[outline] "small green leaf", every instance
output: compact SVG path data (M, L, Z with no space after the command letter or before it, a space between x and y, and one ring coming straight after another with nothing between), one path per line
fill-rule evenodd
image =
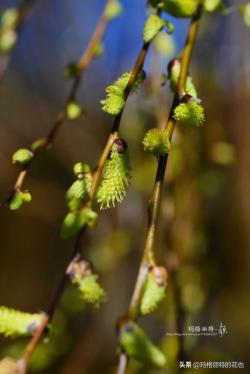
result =
M78 233L84 226L94 227L96 224L98 216L96 212L95 212L89 208L84 208L84 209L77 211L69 212L66 216L62 224L61 229L61 236L64 240L71 237Z
M21 336L32 335L35 331L42 319L44 315L43 313L38 314L34 314L26 313L12 309L10 309L4 306L0 306L0 333L8 337Z
M11 199L8 203L10 210L18 210L23 205L23 201L22 196L20 192L15 192L15 193Z
M61 229L61 236L64 240L71 237L78 233L86 224L86 217L83 211L74 211L76 212L71 212L67 214L62 224Z
M47 139L45 138L40 138L36 140L31 144L31 149L34 153L35 152L41 148L44 148L47 144Z
M67 118L70 120L74 120L78 118L82 113L82 109L78 103L74 101L72 101L67 104L66 111Z
M155 14L151 15L151 17L150 15L145 24L143 34L143 39L145 43L148 43L152 41L158 34L164 26L164 21L162 18Z
M13 154L12 159L13 164L17 163L22 165L26 164L30 162L33 156L33 152L28 149L22 148L18 150Z
M121 348L125 351L128 356L133 358L145 364L153 366L160 368L165 368L167 361L165 356L156 345L154 345L151 341L146 335L142 328L133 322L129 322L122 326L120 331L119 342Z
M89 208L85 208L84 211L86 222L87 226L91 228L95 226L97 222L98 214L96 212Z
M76 176L87 173L90 173L91 170L89 165L90 164L79 162L75 164L73 169L74 173Z
M175 93L176 92L179 79L180 75L181 67L180 61L177 59L175 59L170 62L169 67L169 72L168 77L170 81L170 86L171 90ZM196 99L198 95L196 89L190 76L188 76L186 80L185 91L186 93Z
M196 11L198 4L199 6L200 0L168 0L161 2L159 5L163 10L167 12L171 15L177 18L189 18L193 16Z
M151 153L155 156L158 157L166 155L169 152L171 145L170 141L167 135L166 131L162 131L158 129L150 129L146 134L143 140L144 150Z
M204 111L203 107L199 104L194 102L189 102L191 103L182 103L177 106L174 111L174 119L179 123L184 125L197 127L203 125L205 118Z
M75 181L68 190L66 194L66 198L69 200L73 199L73 198L77 199L81 199L84 200L88 195L90 189L91 183L90 183L88 178L83 178L85 179L77 180Z
M27 203L31 201L32 199L32 197L30 193L26 190L27 191L16 191L8 203L10 210L18 210L24 204L22 203Z
M112 19L117 17L122 13L123 9L122 5L121 5L120 1L116 0L110 0L107 5L105 11L104 15L107 20L112 20Z
M21 195L23 202L27 203L31 201L32 199L32 197L29 191L25 190L27 191L22 192L18 192L22 194Z

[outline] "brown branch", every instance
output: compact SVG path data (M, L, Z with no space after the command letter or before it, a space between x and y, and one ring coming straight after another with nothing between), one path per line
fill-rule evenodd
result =
M154 250L157 224L159 216L160 205L168 157L168 155L159 157L154 186L152 196L149 202L148 209L148 224L146 234L146 240L138 275L133 293L126 318L134 320L138 320L142 293L147 276L149 266L154 262ZM171 141L175 125L175 121L173 116L174 110L179 103L181 95L185 92L185 84L188 73L191 58L198 30L202 10L202 6L198 6L197 11L191 22L186 43L180 56L181 68L180 75L176 92L173 101L168 120L165 127L165 128ZM129 359L124 357L126 353L122 353L120 356L117 374L125 374L128 363Z
M86 230L85 226L78 234L76 240L71 259L64 272L55 294L45 316L43 321L34 334L24 353L19 361L19 370L18 374L25 374L27 370L27 366L30 359L46 328L48 324L52 319L56 308L64 291L67 284L67 270L71 262L80 251L81 243L84 234ZM112 128L109 135L100 157L96 168L93 174L93 179L88 199L81 208L83 209L87 206L92 207L94 203L96 194L100 181L105 163L109 156L114 141L118 136L118 131L121 123L122 113L121 113L115 117ZM150 43L144 43L133 68L131 74L129 81L125 89L125 102L127 101L129 94L136 79L143 68L145 59Z
M66 115L66 110L68 103L75 99L83 74L88 67L94 55L96 47L100 42L103 38L107 26L109 21L106 16L105 11L106 7L111 0L107 0L104 10L93 34L86 49L78 62L77 67L78 72L74 78L63 108L57 115L56 119L52 127L45 138L43 143L38 149L33 152L33 156L29 163L26 164L19 173L16 180L14 187L7 195L3 201L1 202L0 207L4 205L10 201L16 191L21 190L28 173L28 171L33 163L37 158L40 152L45 150L53 144L60 129L64 123L67 118ZM25 12L25 9L22 11Z

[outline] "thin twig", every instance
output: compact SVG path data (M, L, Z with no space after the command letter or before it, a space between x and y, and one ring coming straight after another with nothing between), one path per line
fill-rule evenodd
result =
M56 308L64 291L67 284L67 270L72 260L80 251L81 243L84 234L86 230L85 226L77 235L76 241L70 261L65 270L62 277L47 313L46 313L43 321L34 334L24 353L19 361L19 374L26 374L28 363L48 324L52 319ZM122 113L115 117L111 131L100 157L96 168L93 174L93 178L88 200L85 203L82 208L83 209L87 206L92 207L94 203L96 194L100 181L105 163L109 156L114 141L118 136L118 131L121 123ZM145 59L150 43L144 43L139 54L132 70L130 78L125 90L124 97L126 102L133 85L138 75L143 69Z
M22 168L17 177L14 187L7 195L3 201L1 202L0 207L4 205L10 201L17 190L22 190L23 185L28 173L29 169L33 163L37 158L38 154L46 149L53 144L60 129L67 118L66 114L66 110L67 106L71 101L75 99L83 74L88 67L94 55L96 47L100 42L103 38L105 32L109 21L109 19L107 19L105 11L106 7L111 0L107 0L104 10L102 14L94 32L86 48L77 65L78 72L74 78L70 89L63 108L57 115L56 119L52 127L45 138L43 143L38 149L33 152L33 156L29 163L28 163Z
M147 278L148 266L154 263L154 250L157 225L159 214L161 198L168 157L167 155L159 158L154 186L152 196L149 202L148 209L148 224L146 234L146 240L138 275L128 311L127 315L128 319L137 320L139 316L139 311L142 293L145 282ZM180 75L176 92L173 101L168 120L165 127L165 128L171 141L175 125L175 121L173 116L174 110L179 103L181 95L185 92L185 84L188 73L191 58L196 38L203 6L198 6L197 11L191 22L189 29L187 40L180 57L181 67ZM120 356L117 373L121 374L125 374L128 363L128 356L126 361L122 352L123 359Z

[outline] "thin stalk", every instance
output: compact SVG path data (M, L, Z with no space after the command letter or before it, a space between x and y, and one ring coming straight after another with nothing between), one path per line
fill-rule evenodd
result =
M161 200L166 168L168 159L168 155L159 158L154 186L151 199L149 200L148 211L148 222L146 234L146 239L142 258L134 290L129 307L127 315L129 319L137 320L139 316L139 311L142 293L145 282L147 278L147 274L149 265L154 264L154 251L156 235L156 231L159 215ZM185 84L188 73L191 58L198 31L202 10L201 4L197 9L195 16L193 17L189 28L187 40L180 56L181 68L179 80L168 119L165 126L167 133L171 141L175 125L175 121L173 116L174 110L179 103L181 96L185 91ZM120 358L117 373L122 374L126 373L126 369L128 364L128 358L124 359L124 352Z
M68 278L67 274L67 270L71 262L80 251L81 247L81 242L87 227L84 227L78 234L76 238L76 243L73 249L73 253L60 281L54 296L42 323L35 332L27 347L19 361L19 374L26 374L28 363L48 324L52 319L61 297L66 287ZM122 113L115 117L111 130L98 162L95 170L93 174L93 179L88 199L82 207L83 210L86 206L92 207L95 201L95 197L101 178L105 163L109 156L114 141L118 136L118 132L121 123ZM138 75L143 68L146 56L150 43L144 43L139 54L132 70L130 78L125 90L125 102L127 101L129 94Z
M67 105L73 100L75 99L83 74L88 67L92 59L93 59L96 47L101 41L103 38L109 21L105 15L105 11L106 7L111 0L107 0L103 12L92 36L86 48L77 65L78 69L78 74L74 78L62 110L57 114L56 119L54 123L44 139L44 143L35 151L33 152L33 156L30 162L23 166L17 177L14 187L7 195L3 201L1 202L0 207L4 205L9 202L17 190L22 190L22 188L25 180L28 174L28 172L31 166L37 158L40 153L45 150L54 143L57 136L58 132L66 120L67 119L66 112ZM31 3L31 0L27 1ZM23 13L25 10L23 8Z

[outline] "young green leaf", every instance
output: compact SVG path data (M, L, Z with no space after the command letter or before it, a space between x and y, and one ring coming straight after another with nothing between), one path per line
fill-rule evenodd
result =
M47 139L45 138L40 138L36 140L31 144L30 149L31 147L32 152L36 152L37 151L41 148L45 147L47 144Z
M198 0L164 0L160 5L160 7L171 15L177 18L189 18L193 16L196 10L198 5L201 2Z
M125 351L128 356L133 358L143 363L148 365L152 365L159 368L164 368L167 362L165 356L156 345L154 345L144 332L143 329L133 322L128 322L121 328L119 338L119 343L121 348Z
M27 203L31 201L32 199L32 197L28 190L24 191L16 191L9 201L8 203L10 210L18 210L24 204L22 203Z
M20 148L22 149L19 149L13 154L12 159L12 163L14 164L18 163L18 164L22 165L26 164L30 162L33 156L33 154L31 150L24 148Z
M165 21L159 16L155 14L151 15L151 17L150 15L145 24L143 32L143 39L145 43L148 43L152 41L158 34L164 26L165 25Z
M84 226L93 227L96 225L97 220L98 216L96 212L89 208L85 208L78 211L69 212L66 216L62 224L61 229L61 236L64 240L71 237L78 233Z
M85 215L83 211L76 211L72 212L69 212L64 219L64 220L61 227L61 235L62 239L66 239L71 237L78 233L86 224L86 219Z
M74 173L77 177L81 176L83 174L90 173L91 171L89 164L80 162L79 162L75 164L73 169Z
M168 78L170 82L170 87L173 92L176 92L177 87L179 79L181 67L180 61L178 59L174 59L169 63L168 70L169 70L168 74ZM185 91L186 93L196 99L198 95L196 89L190 76L187 76L186 81L185 87Z

